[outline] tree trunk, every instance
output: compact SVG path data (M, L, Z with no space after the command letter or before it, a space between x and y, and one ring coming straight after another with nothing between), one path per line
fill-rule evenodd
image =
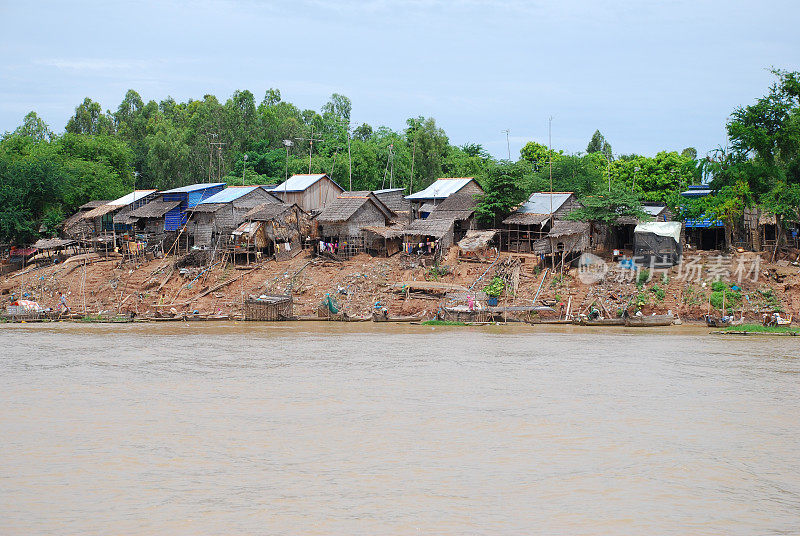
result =
M732 248L732 230L733 224L729 221L724 221L724 228L725 250L729 252Z

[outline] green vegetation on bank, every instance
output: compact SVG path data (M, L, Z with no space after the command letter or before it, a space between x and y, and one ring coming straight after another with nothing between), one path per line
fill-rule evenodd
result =
M759 324L744 324L744 325L724 327L724 331L733 332L769 333L800 333L800 328L787 326L766 326Z
M454 321L432 320L427 320L422 322L421 321L421 325L430 326L467 326L467 324L463 322Z

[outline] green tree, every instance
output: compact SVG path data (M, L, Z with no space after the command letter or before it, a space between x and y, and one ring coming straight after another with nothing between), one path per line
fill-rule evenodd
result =
M580 201L583 207L570 212L566 218L572 220L599 222L610 226L615 226L620 218L634 218L639 219L647 217L637 196L623 189L613 188L611 192L605 192L582 197Z
M601 152L606 155L609 159L613 159L612 149L610 144L604 137L600 131L596 129L587 147L586 153L590 153Z
M524 200L526 194L512 174L507 173L507 166L498 165L488 175L484 183L485 194L481 196L475 212L478 219L485 223L497 225L498 220L506 216Z
M68 121L66 127L66 131L70 133L95 135L100 134L113 134L114 130L113 122L109 115L103 113L100 104L93 101L87 97L76 109L74 115Z
M549 164L551 157L554 163L560 159L564 152L560 151L549 150L546 146L530 140L520 151L520 155L522 159L532 164L533 171L538 171Z
M27 136L38 142L39 141L49 141L54 137L54 133L50 129L46 123L33 110L24 117L23 124L21 125L14 131L14 135L19 136Z

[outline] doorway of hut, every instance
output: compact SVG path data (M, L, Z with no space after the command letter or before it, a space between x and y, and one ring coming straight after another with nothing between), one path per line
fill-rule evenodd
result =
M686 228L686 241L689 245L698 250L720 250L725 248L725 242L724 230L722 227L704 228L698 228Z

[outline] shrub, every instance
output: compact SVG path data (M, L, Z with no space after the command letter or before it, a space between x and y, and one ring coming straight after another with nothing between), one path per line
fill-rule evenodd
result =
M492 297L500 297L503 293L506 287L504 280L498 276L494 276L488 285L483 289L487 296Z

